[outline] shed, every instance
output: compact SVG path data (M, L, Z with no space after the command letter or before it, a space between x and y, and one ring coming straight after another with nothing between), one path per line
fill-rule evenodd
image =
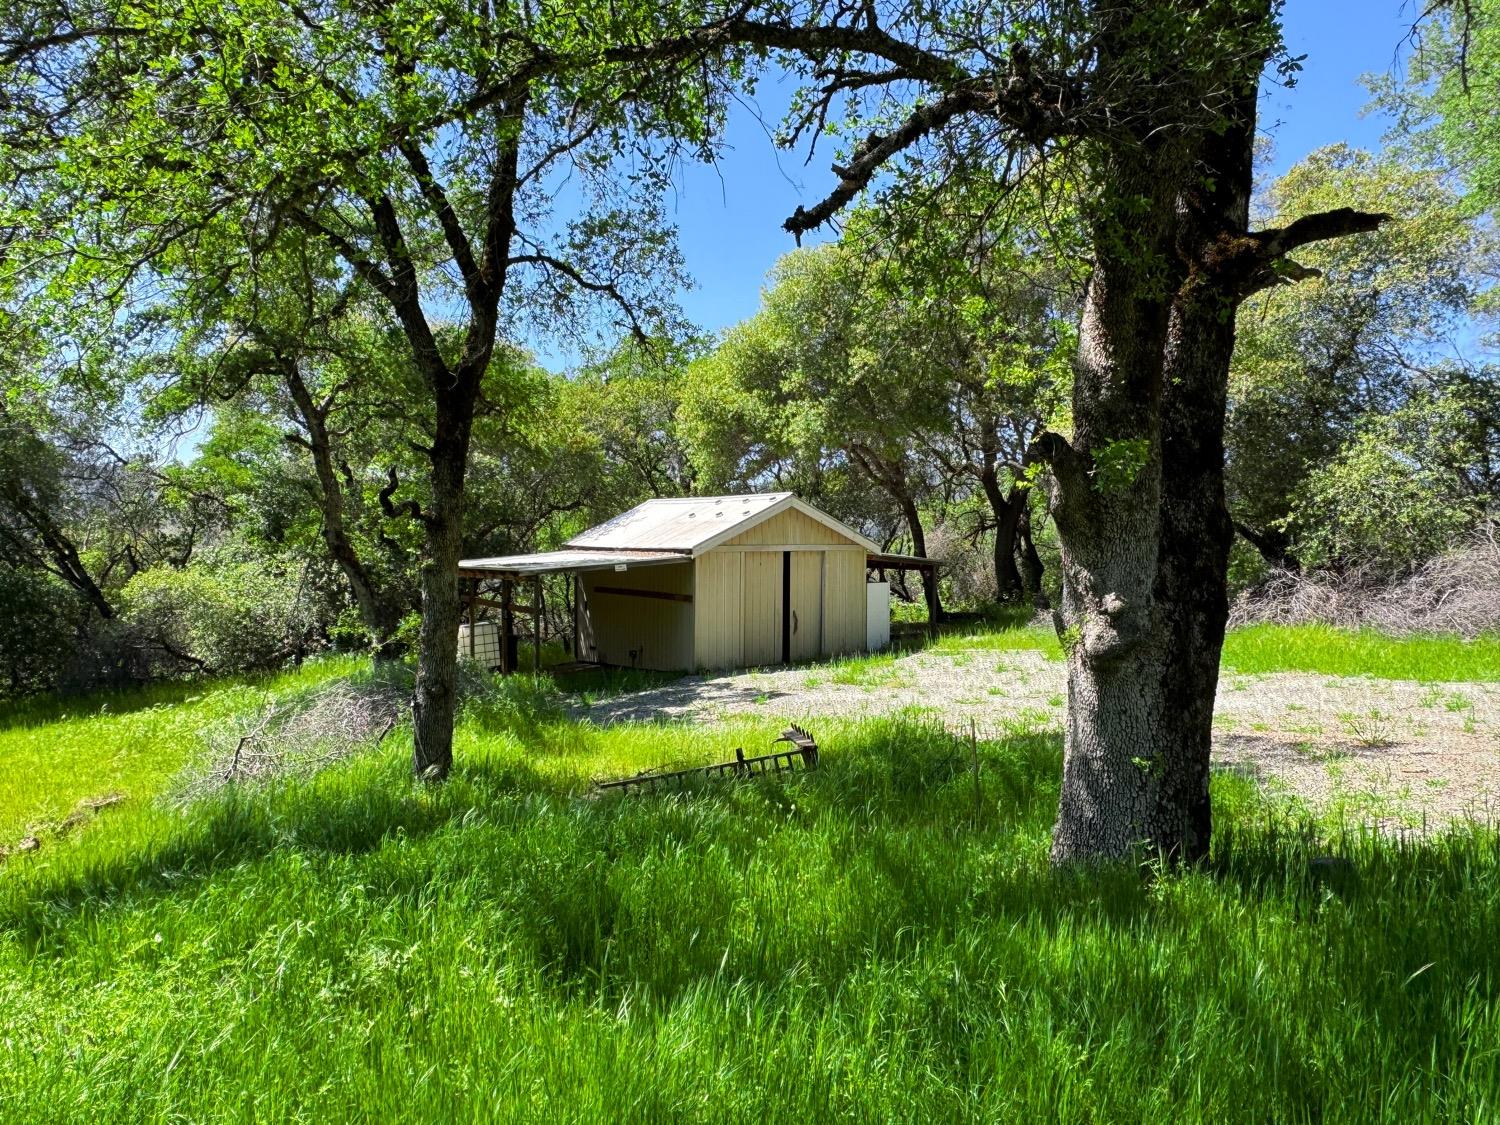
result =
M498 635L511 636L510 616L539 609L514 603L514 586L547 574L567 573L573 576L575 656L583 662L664 670L717 669L804 661L864 651L883 645L889 637L888 584L869 580L871 567L931 568L932 560L881 554L876 543L787 491L729 496L650 500L573 538L558 551L460 562L459 577L471 580L470 619L459 645L472 651L481 626L475 613L479 606L502 608L502 621L494 638L502 667L515 664ZM500 601L480 597L480 584L499 580L503 586Z

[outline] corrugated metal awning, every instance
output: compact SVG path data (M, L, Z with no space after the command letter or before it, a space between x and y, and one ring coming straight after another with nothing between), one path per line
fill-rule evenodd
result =
M625 570L643 566L658 565L691 561L691 555L685 552L658 550L607 550L566 549L556 551L519 555L461 560L457 570L462 577L531 576L568 572Z
M867 566L898 570L907 569L915 570L934 569L942 565L940 560L928 557L897 554L877 553L871 552L867 558Z

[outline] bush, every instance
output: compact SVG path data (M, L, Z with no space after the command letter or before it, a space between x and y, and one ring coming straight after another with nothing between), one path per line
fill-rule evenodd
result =
M135 575L121 592L125 621L153 653L155 672L168 674L195 671L222 673L270 668L323 647L323 635L315 598L308 595L300 575L260 561L207 558L182 569L159 566Z
M927 553L943 561L942 574L946 587L944 594L946 608L953 610L970 610L995 604L998 599L992 540L973 540L949 525L939 524L928 534Z
M81 612L77 600L65 584L51 575L38 572L0 569L0 677L0 694L16 696L53 688L58 682L73 655L76 644L76 624Z
M1239 595L1231 609L1230 624L1234 627L1257 623L1298 624L1317 623L1351 627L1369 627L1388 633L1450 633L1468 637L1500 632L1500 529L1491 523L1481 528L1463 545L1433 558L1399 580L1381 580L1376 573L1357 570L1342 574L1307 575L1276 571L1256 589Z

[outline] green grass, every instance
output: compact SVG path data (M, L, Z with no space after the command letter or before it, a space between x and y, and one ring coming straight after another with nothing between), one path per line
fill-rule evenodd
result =
M456 777L439 788L408 780L409 738L305 781L276 783L175 811L151 799L195 749L198 727L255 706L264 691L302 691L328 668L268 683L209 689L191 702L16 727L66 748L55 755L0 740L0 776L27 762L36 809L9 797L13 821L89 792L90 763L114 761L117 739L134 739L132 799L0 870L0 1121L958 1121L1444 1121L1493 1119L1500 1082L1500 837L1476 830L1415 846L1353 835L1326 842L1277 821L1243 778L1214 779L1218 834L1208 870L1147 878L1132 869L1058 875L1045 862L1060 765L1056 734L1021 730L978 746L978 797L967 742L903 719L819 726L824 767L810 775L660 798L587 798L587 777L721 757L763 744L784 718L769 712L737 728L594 727L565 720L550 685L517 678L469 707L458 733ZM1308 860L1330 847L1352 863L1319 876Z
M311 662L297 673L226 680L210 685L169 682L127 692L112 692L73 698L38 698L0 706L0 846L11 844L29 828L62 821L82 800L117 793L139 801L154 797L197 748L203 732L276 693L308 689L335 676L349 674L363 663L356 657L338 657Z
M1394 638L1371 630L1354 631L1316 625L1296 626L1256 625L1233 631L1227 636L1223 664L1242 674L1283 671L1299 671L1338 676L1368 675L1376 678L1416 680L1426 682L1500 682L1500 636L1483 636L1469 641L1455 636L1414 635Z
M1470 640L1455 636L1420 635L1393 637L1370 630L1349 630L1317 625L1294 626L1256 625L1231 631L1226 638L1222 660L1225 668L1236 673L1304 672L1341 676L1363 675L1386 679L1405 679L1426 682L1500 682L1500 636L1487 635ZM972 651L1036 651L1053 660L1062 660L1062 648L1052 627L1033 626L1015 629L963 631L945 634L931 647L931 651L956 654Z

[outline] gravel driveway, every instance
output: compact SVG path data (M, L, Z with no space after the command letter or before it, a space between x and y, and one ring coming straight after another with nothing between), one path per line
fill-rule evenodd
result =
M1214 761L1219 767L1247 772L1275 794L1348 819L1398 831L1472 818L1492 823L1500 815L1500 684L1425 683L1293 673L1222 677L1216 707ZM1018 727L1061 729L1065 703L1065 665L1036 652L974 650L956 653L919 652L868 665L816 665L706 677L688 677L665 686L578 706L577 713L598 723L689 720L712 724L747 715L764 715L774 722L803 721L816 732L819 718L903 713L934 719L965 733L973 722L983 737Z

